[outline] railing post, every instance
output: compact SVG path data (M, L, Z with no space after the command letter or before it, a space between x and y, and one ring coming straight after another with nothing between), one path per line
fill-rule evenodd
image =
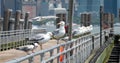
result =
M53 54L53 50L51 50L50 53L50 58ZM53 60L51 60L50 63L53 63Z
M103 10L103 6L100 6L100 48L102 45L102 31L103 23L102 25L103 19L103 12L104 14Z
M60 49L59 48L61 47L57 47L57 52L58 54ZM57 63L59 63L59 57L57 57Z
M31 57L27 60L29 60L29 63L34 63L33 59L34 61L34 59L35 58Z
M92 48L94 51L94 36L92 36Z
M41 57L40 61L42 62L44 59L44 53L43 53L41 54L40 55L40 59Z

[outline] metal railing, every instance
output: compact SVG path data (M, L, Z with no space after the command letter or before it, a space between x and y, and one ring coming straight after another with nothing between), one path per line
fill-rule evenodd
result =
M37 63L84 63L85 61L90 55L92 51L93 50L100 47L100 35L99 33L97 34L93 34L81 37L67 42L60 44L59 44L48 49L47 49L37 52L31 54L23 57L12 60L8 62L5 63L19 63L23 62L28 63L36 63L36 61L37 60L33 60L37 57L35 56L39 56L39 60L38 58L39 61ZM61 46L65 49L64 50L63 52L59 52L57 54L57 51L59 51ZM61 55L63 56L63 60L61 60L63 61L59 60ZM70 51L73 51L73 54L71 55L70 56ZM73 45L70 49L70 45L73 44ZM102 36L104 37L104 33ZM94 35L94 39L93 37ZM27 60L29 61L26 61Z
M39 33L43 33L46 32L46 29L44 28L36 30L35 29L33 30L31 29L19 30L5 31L0 31L0 50L4 50L12 48L19 46L21 46L27 44L27 41L25 41L25 38L27 38Z

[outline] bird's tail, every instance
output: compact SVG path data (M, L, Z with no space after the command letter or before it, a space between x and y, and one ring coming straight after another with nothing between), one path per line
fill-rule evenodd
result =
M24 39L28 41L29 39L30 38L26 38Z
M15 48L16 50L20 50L20 48Z

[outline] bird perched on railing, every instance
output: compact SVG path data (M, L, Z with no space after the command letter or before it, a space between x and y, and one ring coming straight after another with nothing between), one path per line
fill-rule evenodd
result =
M67 36L60 39L64 41L66 42L69 41L69 37Z
M30 44L32 45L27 45L15 48L17 49L15 50L20 50L26 52L28 55L30 50L31 51L32 51L33 54L34 52L34 48L35 50L38 46L38 43L36 42L34 43Z
M72 32L72 36L75 37L79 37L79 36L84 34L85 32L86 34L86 27L84 26L80 26L82 27L78 27L78 28L73 30Z
M65 29L64 25L65 27L65 22L63 21L59 21L61 22L57 24L61 26L60 27L54 31L51 33L53 33L53 37L57 40L57 44L59 44L59 42L60 38L64 36L65 34Z
M84 31L83 27L78 27L78 28L73 30L72 33L73 38L74 37L79 36L84 33L83 29Z
M32 37L30 37L28 41L31 41L38 42L40 46L41 51L43 49L42 46L42 44L48 42L51 38L53 34L51 33L53 32L48 32L45 34L38 34Z

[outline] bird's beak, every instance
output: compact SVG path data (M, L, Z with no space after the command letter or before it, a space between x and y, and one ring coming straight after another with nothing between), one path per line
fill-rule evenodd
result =
M60 23L56 24L58 25L62 24Z

